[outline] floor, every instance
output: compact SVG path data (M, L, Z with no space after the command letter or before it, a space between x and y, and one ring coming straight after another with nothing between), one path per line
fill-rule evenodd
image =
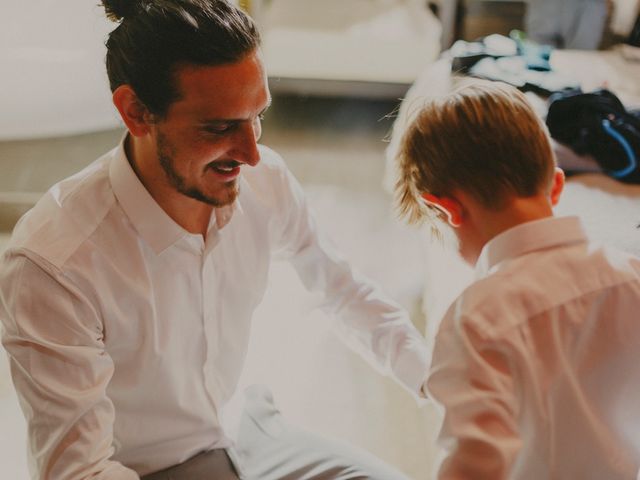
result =
M342 438L361 446L396 466L415 479L429 479L436 452L434 442L438 424L438 413L430 406L419 408L411 396L390 379L381 376L339 341L329 330L330 319L315 307L314 298L307 294L288 265L278 264L273 268L269 291L256 314L251 348L243 383L264 383L270 386L281 409L289 421L323 434ZM391 126L389 115L396 106L395 102L282 97L276 99L265 121L263 142L278 151L304 186L321 225L358 268L378 282L410 311L418 328L425 331L421 310L423 240L421 232L406 227L395 220L389 195L381 188L384 166L385 137ZM42 192L55 181L72 173L111 147L121 137L120 129L81 136L33 141L0 143L0 193L27 192ZM6 362L3 355L0 366L0 463L5 478L26 479L24 426L8 377ZM0 210L0 217L14 217L21 206L11 205ZM0 235L0 250L7 239L6 228Z

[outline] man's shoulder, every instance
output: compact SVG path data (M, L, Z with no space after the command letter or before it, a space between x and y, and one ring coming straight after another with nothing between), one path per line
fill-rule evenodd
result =
M109 167L113 152L109 152L92 163L79 172L53 185L42 197L31 210L20 219L15 228L7 250L15 252L21 251L34 258L42 258L57 268L61 267L73 254L97 229L115 202L109 179Z

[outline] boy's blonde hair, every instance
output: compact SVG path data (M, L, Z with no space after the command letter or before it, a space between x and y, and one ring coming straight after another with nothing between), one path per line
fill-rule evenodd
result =
M413 223L435 218L436 212L424 205L420 194L429 193L440 197L451 195L456 188L469 194L487 208L501 209L510 196L529 197L539 193L550 185L555 167L555 159L546 128L523 94L516 89L504 84L483 82L463 87L443 97L429 100L413 118L403 136L397 158L399 172L395 190L400 213Z

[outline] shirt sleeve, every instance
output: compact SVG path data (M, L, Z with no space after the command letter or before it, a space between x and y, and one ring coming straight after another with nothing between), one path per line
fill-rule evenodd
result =
M318 231L314 217L310 212L302 188L286 168L283 172L284 179L281 191L282 211L286 212L279 241L280 254L291 262L308 291L323 293L324 298L323 311L338 316L338 332L345 341L384 374L391 374L418 399L424 397L422 386L426 379L430 357L424 338L413 325L406 311L396 303L385 296L377 286L351 267L322 234Z
M21 254L6 254L0 272L0 321L2 325L2 343L8 353L12 377L28 427L30 471L33 479L77 480L86 479L132 480L140 478L135 472L110 459L114 452L113 441L114 406L105 393L114 369L113 362L104 349L102 329L98 314L79 289L62 273L43 261L38 264Z
M445 415L439 441L447 451L447 455L440 468L438 478L447 480L472 478L480 480L485 479L499 480L508 478L521 444L517 422L516 400L513 388L513 378L507 354L497 344L484 341L463 319L454 323L450 313L446 315L436 339L431 370L427 384L428 394L444 407Z

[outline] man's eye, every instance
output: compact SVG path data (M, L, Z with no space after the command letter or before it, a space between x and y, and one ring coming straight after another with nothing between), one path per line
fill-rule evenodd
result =
M212 134L219 135L227 133L232 130L233 126L226 124L222 124L224 125L209 126L204 129L206 133Z

